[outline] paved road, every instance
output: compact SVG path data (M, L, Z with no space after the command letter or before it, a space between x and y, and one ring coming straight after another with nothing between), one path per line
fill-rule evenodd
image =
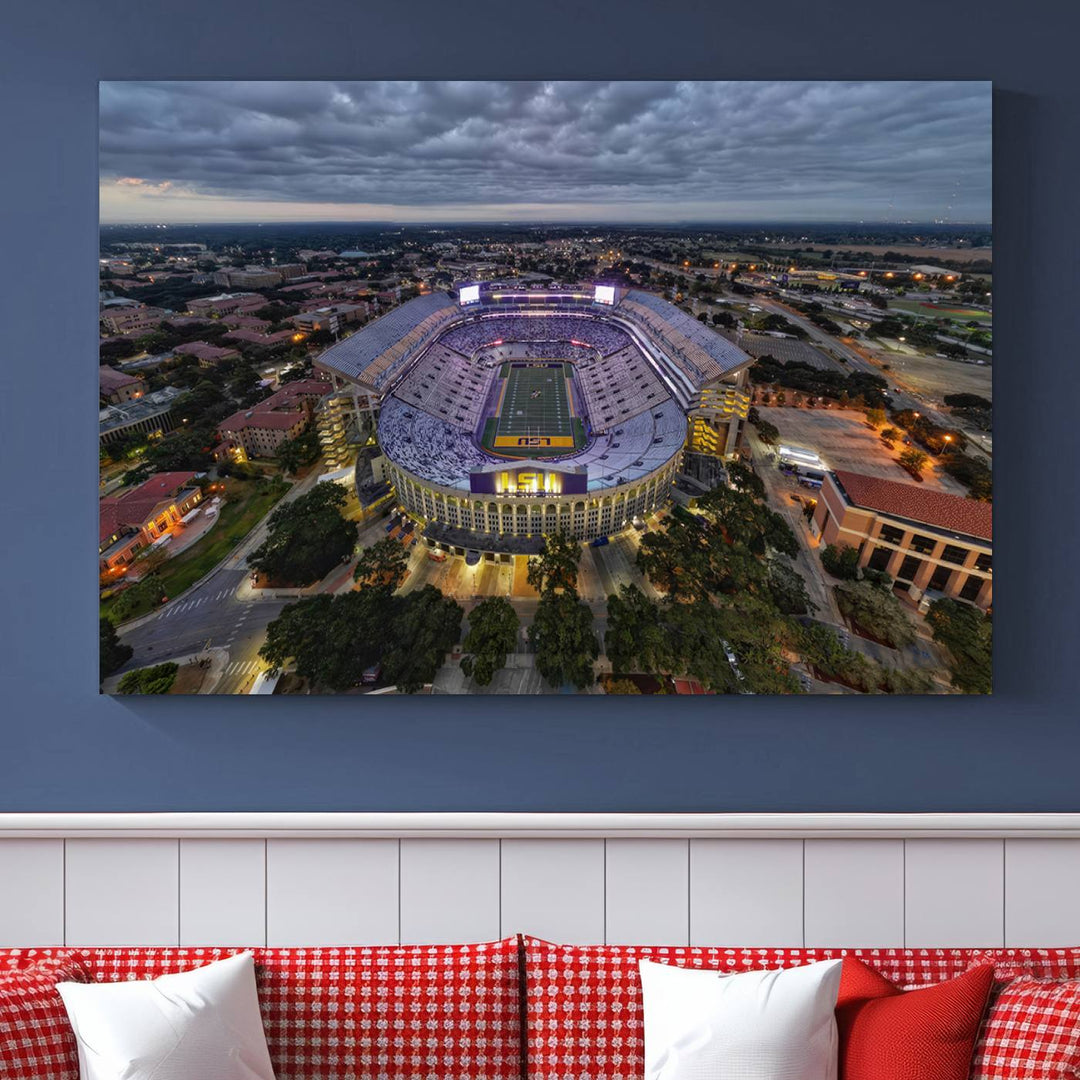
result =
M266 626L275 618L289 601L272 599L240 600L235 593L248 574L245 568L236 567L220 570L205 583L164 607L137 627L121 632L121 638L136 650L123 670L201 651L205 648L222 648L229 653L224 673L215 689L216 693L244 693L256 675L265 665L258 660L257 653L264 639Z
M228 653L225 671L215 687L214 693L243 693L249 688L259 670L266 666L256 656L265 638L265 629L289 601L272 599L241 600L236 593L248 575L246 556L265 539L268 520L264 518L241 544L201 583L149 615L136 620L119 630L120 639L134 648L133 656L121 671L198 652L206 648L224 648ZM277 505L293 500L311 489L317 481L318 473L314 471L289 490Z

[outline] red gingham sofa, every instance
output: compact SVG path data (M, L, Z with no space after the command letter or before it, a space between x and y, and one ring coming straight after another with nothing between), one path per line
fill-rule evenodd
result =
M277 1080L632 1080L643 1073L643 1030L638 959L731 972L792 966L845 955L856 955L898 985L910 988L951 979L976 964L993 963L1001 986L1021 975L1040 980L1080 979L1080 949L794 949L559 945L528 937L511 937L499 942L469 945L254 949L260 1004ZM149 978L194 968L243 950L232 948L99 948L91 949L0 949L0 974L46 958L79 957L97 981ZM1031 1009L1046 1007L1020 992L1010 1002L1006 1036L1031 1030ZM69 1075L58 1069L27 1071L11 1049L0 1045L0 1075L46 1080ZM1075 1030L1076 1066L1080 1070L1080 1004L1072 993L1054 1022ZM979 1076L1072 1076L1071 1072L1017 1070L1013 1060L1005 1071L984 1070ZM1016 1056L1015 1045L999 1034L994 1053ZM1066 1070L1073 1059L1060 1058Z

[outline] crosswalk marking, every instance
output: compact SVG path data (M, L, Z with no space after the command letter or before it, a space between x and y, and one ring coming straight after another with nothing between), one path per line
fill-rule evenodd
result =
M261 668L260 662L256 660L252 661L234 661L227 666L224 672L225 675L233 675L248 674Z

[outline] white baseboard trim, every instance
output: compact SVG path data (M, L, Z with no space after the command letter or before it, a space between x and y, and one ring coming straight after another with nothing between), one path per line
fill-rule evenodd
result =
M385 813L202 812L187 813L0 813L0 839L39 838L514 838L835 838L1080 838L1080 813L720 813L698 814L660 813Z

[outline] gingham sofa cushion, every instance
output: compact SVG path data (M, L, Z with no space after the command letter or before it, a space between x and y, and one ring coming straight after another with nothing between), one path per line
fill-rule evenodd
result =
M1080 980L1059 981L1019 977L1002 985L994 994L977 1043L970 1080L1074 1080L1080 1076Z
M1015 948L975 950L972 961L974 965L989 963L994 965L996 980L1003 981L1021 976L1039 979L1080 979L1080 948Z
M712 969L729 973L766 968L785 968L846 955L857 956L898 986L909 987L937 983L964 973L971 964L972 950L827 949L794 949L559 945L533 938L524 938L524 964L528 1074L532 1080L627 1080L643 1075L643 1018L637 961L644 959L679 966Z
M277 1080L519 1080L521 1073L519 976L517 942L514 938L476 945L255 949L256 973L264 1025ZM239 949L116 948L78 950L95 980L149 979L168 972L184 971L243 951ZM0 950L0 965L20 966L53 951L49 950Z
M5 1080L79 1080L77 1043L62 1000L54 985L62 981L88 982L89 976L80 959L67 954L59 953L16 968L12 967L0 970L0 1076Z

